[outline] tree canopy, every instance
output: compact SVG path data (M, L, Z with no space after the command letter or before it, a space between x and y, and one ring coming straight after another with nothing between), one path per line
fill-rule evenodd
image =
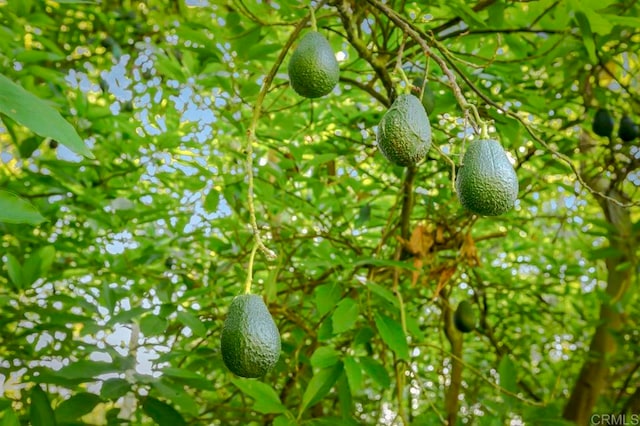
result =
M303 2L262 0L8 0L0 1L0 412L3 425L151 424L274 425L590 424L593 415L640 414L640 300L638 291L640 216L640 145L617 134L624 116L640 121L640 3L628 0L461 1L337 0ZM219 338L231 299L249 289L263 298L280 332L282 350L274 369L258 380L235 377L223 364ZM483 136L499 141L518 175L519 193L513 210L499 216L476 216L460 205L454 183L467 147ZM403 92L428 97L432 144L425 160L407 168L392 164L376 148L377 125L394 100ZM315 29L327 39L340 66L339 82L329 94L311 100L300 96L290 85L286 66L301 37ZM454 313L459 302L468 302L477 321L475 331L460 333ZM609 138L593 127L596 111L607 109L615 124Z

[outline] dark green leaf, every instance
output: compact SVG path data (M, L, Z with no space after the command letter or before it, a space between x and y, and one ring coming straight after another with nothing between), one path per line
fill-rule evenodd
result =
M103 382L100 393L102 398L116 400L124 395L131 390L131 384L127 380L118 378L111 378L113 379L108 379Z
M343 370L343 365L341 361L335 365L329 368L323 369L316 372L307 386L303 395L302 402L300 409L300 414L308 408L312 406L323 398L331 389L338 379Z
M102 402L101 398L95 394L82 392L84 393L77 393L57 406L55 412L55 418L58 423L64 423L73 421L91 412L98 404Z
M47 395L37 383L31 390L30 394L31 398L29 417L32 426L56 426L55 417Z
M187 424L181 414L171 406L166 403L151 397L146 397L142 402L143 411L150 417L160 426L181 426Z

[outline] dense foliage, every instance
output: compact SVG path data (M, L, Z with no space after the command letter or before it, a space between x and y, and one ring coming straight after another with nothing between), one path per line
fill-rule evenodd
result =
M0 416L3 425L140 424L277 424L541 424L588 423L590 414L640 414L640 307L638 290L640 152L638 139L626 143L615 135L623 115L639 121L640 3L624 0L461 1L335 0L313 3L313 20L307 2L232 0L170 1L0 0ZM263 297L281 333L282 351L275 369L259 380L237 378L224 367L220 351L221 330L230 303L247 285ZM517 172L520 191L514 209L497 217L478 217L462 209L453 184L465 148L484 129L504 147ZM396 96L413 89L407 83L426 79L435 107L430 117L433 143L425 161L412 168L393 165L375 147L377 124ZM330 94L311 101L300 96L288 84L287 63L297 43L315 24L331 45L340 64L340 81ZM463 334L454 327L453 310L466 299L478 320L476 331ZM596 109L607 108L616 121L610 139L592 133Z

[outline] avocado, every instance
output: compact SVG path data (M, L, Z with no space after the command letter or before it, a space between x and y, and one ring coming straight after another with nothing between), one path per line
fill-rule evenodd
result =
M239 376L249 378L255 378L262 377L274 367L280 355L281 343L279 331L261 296L250 294L244 294L235 297L230 306L223 327L221 339L221 351L224 363L230 371Z
M625 115L621 120L619 125L618 134L621 140L626 141L624 142L629 142L635 139L640 134L640 130L637 124L635 124L631 118Z
M292 54L288 67L288 72L291 85L296 92L300 95L307 98L318 98L330 93L338 82L339 78L339 66L334 53L327 39L321 34L317 32L308 32L300 41L297 47Z
M426 85L422 78L416 78L413 82L413 92L419 95L422 90L422 95L420 98L422 104L427 114L430 115L433 111L435 107L435 95L428 83ZM424 90L423 89L423 84L424 84Z
M592 130L596 135L606 137L610 137L613 131L614 125L614 118L607 109L602 108L597 110L595 114L594 119L592 126Z
M456 191L461 204L468 210L479 215L490 216L495 216L505 213L512 208L517 197L519 188L517 176L500 143L495 140L477 140L470 143L464 155L462 164L456 178Z
M380 152L392 163L402 166L409 166L414 165L425 157L431 145L432 135L430 123L425 110L418 98L410 94L401 94L396 99L380 121L377 136L377 142Z
M474 311L472 305L468 301L464 300L459 303L457 308L454 314L454 324L457 329L463 333L472 332L476 327L476 320Z

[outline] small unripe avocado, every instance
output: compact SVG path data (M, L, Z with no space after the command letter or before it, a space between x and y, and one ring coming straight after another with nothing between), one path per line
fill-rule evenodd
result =
M459 303L459 304L454 314L454 324L457 329L462 332L465 333L473 331L476 327L476 320L474 311L472 305L468 301L464 300Z
M613 131L614 125L614 118L607 109L602 108L597 110L595 114L594 119L592 126L592 130L596 135L606 137L610 137Z
M261 296L250 294L244 294L235 297L229 307L228 314L223 326L221 341L221 351L224 363L230 371L239 376L249 378L255 378L262 377L274 367L280 355L281 343L279 331Z
M291 85L296 92L300 95L307 98L316 98L321 97L331 92L338 82L339 78L339 66L334 53L327 39L321 34L317 32L308 32L300 41L297 47L292 54L288 67L288 72Z
M513 206L518 194L519 187L516 172L507 157L504 150L499 142L495 140L478 140L470 143L464 155L462 164L456 178L456 191L461 204L468 210L479 215L490 216L500 215L510 210Z
M425 110L418 98L410 94L400 94L379 122L377 141L380 152L391 162L401 166L413 166L425 157L431 145L432 134L429 120Z
M634 140L640 134L640 130L637 124L635 124L631 118L625 115L621 120L619 126L618 135L622 141L628 142Z

